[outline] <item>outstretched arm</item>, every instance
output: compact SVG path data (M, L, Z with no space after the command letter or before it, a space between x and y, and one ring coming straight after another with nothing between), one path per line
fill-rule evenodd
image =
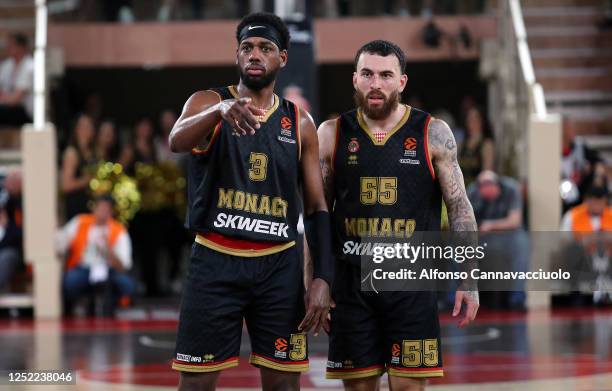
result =
M428 141L433 163L435 174L440 184L447 210L451 231L458 233L459 239L472 245L477 245L476 238L477 226L473 210L466 193L463 176L457 160L457 147L451 130L444 121L432 118L429 124L428 133ZM467 288L463 286L456 293L453 316L457 316L460 312L462 303L465 302L467 307L464 315L459 324L460 328L468 324L475 319L479 304L478 291L474 288Z
M262 110L256 108L251 105L251 98L246 98L221 100L220 96L212 91L198 91L188 99L179 118L175 124L169 136L169 144L172 152L187 152L191 150L207 138L219 121L223 118L232 125L238 135L254 134L255 130L260 126L255 116L265 114Z
M307 259L305 269L312 267L313 278L306 292L306 314L298 329L307 332L313 329L316 336L327 318L330 301L330 286L333 275L333 265L331 253L331 227L328 210L323 189L323 185L319 161L319 148L316 130L313 120L307 112L301 110L300 133L302 149L301 158L301 171L303 180L304 196L304 220L305 234L308 244L308 252L304 255Z

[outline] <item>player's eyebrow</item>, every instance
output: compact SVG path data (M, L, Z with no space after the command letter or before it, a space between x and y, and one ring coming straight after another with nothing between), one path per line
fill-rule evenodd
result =
M387 69L376 72L368 68L365 67L360 70L360 73L366 72L373 73L377 73L383 75L387 75L389 74L392 75L396 73L392 70L389 70Z

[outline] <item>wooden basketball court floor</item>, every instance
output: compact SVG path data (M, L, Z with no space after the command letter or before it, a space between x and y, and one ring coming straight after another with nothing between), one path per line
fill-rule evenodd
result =
M445 377L429 382L428 390L519 390L523 391L574 390L612 390L612 309L582 309L575 310L539 311L524 313L481 312L475 324L465 329L456 328L456 320L441 312ZM76 319L53 322L37 322L30 320L0 320L0 369L71 369L77 372L77 384L72 386L0 386L0 389L15 390L175 390L179 377L170 367L177 324L176 320L131 320ZM327 336L309 337L311 370L302 377L302 390L341 389L341 382L324 379L327 345ZM243 335L240 366L223 372L219 384L219 390L259 390L258 370L248 364L249 341L246 331Z

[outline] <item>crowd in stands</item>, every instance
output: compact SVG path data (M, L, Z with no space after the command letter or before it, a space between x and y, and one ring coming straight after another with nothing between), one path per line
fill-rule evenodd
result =
M158 264L160 251L165 250L171 263L169 274L170 282L178 282L178 262L187 234L182 227L181 215L185 210L174 210L174 205L155 200L161 195L160 190L148 185L148 180L157 181L157 187L163 187L166 180L184 180L181 156L170 152L167 142L168 136L177 117L173 110L166 110L159 114L159 126L157 130L150 118L142 118L136 122L130 135L126 138L118 134L116 124L110 120L103 120L97 124L88 114L79 114L71 131L70 140L62 155L60 188L62 192L64 219L68 221L88 213L96 192L91 183L104 180L100 175L100 166L110 163L118 165L122 174L110 182L114 186L120 186L124 177L135 179L139 193L140 207L126 222L129 227L129 235L132 239L135 263L139 276L138 280L143 282L142 293L148 296L157 296L165 293L160 286L169 282L160 280ZM164 176L145 178L143 172L156 170L161 165L174 168L173 177ZM118 209L130 207L121 203L125 200L115 200ZM183 187L178 197L185 197Z
M182 254L192 240L182 225L185 203L185 156L172 153L168 145L168 136L177 118L176 112L170 109L162 111L155 122L149 117L140 118L127 133L119 130L126 129L104 115L99 95L91 94L86 103L84 113L76 115L69 129L59 129L69 135L59 163L60 214L62 225L58 233L58 252L65 265L62 287L66 313L70 313L83 296L97 295L103 299L101 314L112 315L118 306L128 306L135 296L156 297L180 292ZM500 165L495 150L495 140L485 112L469 96L459 102L461 116L455 119L448 111L428 109L451 125L458 145L458 158L480 232L490 244L490 250L507 259L510 271L525 271L529 269L529 241L526 233L524 184L494 171ZM612 232L612 209L609 205L611 181L604 161L579 136L565 132L563 143L561 175L571 190L563 197L564 215L560 230L580 233L576 237L589 255L610 259L610 246L591 246L599 232ZM8 40L8 58L0 64L0 125L19 125L32 121L32 63L27 37L14 33ZM7 290L14 276L27 271L23 260L21 196L21 174L19 169L11 169L0 185L0 290ZM492 308L525 309L525 285L517 283L515 290L482 302ZM309 104L295 85L282 91L287 98L298 100L304 108ZM117 186L131 185L135 191L127 192L136 198L119 198L112 191ZM417 98L410 98L408 103L422 108ZM162 191L170 182L175 186Z
M73 11L67 16L63 16L61 20L94 21L107 21L127 23L156 20L161 22L180 20L195 20L229 18L238 18L250 12L259 10L263 11L274 12L274 0L263 0L260 4L260 9L253 9L250 0L236 0L222 3L203 0L160 0L156 1L140 0L107 0L103 2L91 0L82 0L79 8ZM486 12L491 6L489 0L470 0L458 2L451 0L387 0L379 2L366 1L340 0L297 1L295 6L299 12L317 17L345 17L381 15L386 16L428 16L440 14L469 14Z
M9 35L6 44L6 48L7 58L0 63L0 127L11 126L18 126L32 121L33 105L33 74L34 68L32 56L30 54L29 41L26 35L19 33Z

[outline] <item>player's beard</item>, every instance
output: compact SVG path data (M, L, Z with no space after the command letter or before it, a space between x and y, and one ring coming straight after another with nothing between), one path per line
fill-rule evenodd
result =
M241 82L248 88L253 91L259 91L264 88L269 86L273 82L275 81L278 71L279 70L272 70L266 73L261 76L254 77L249 75L245 70L239 69Z
M378 120L386 118L396 109L400 101L400 93L398 89L394 91L387 97L381 92L377 92L384 97L384 101L382 105L377 107L371 107L368 102L368 96L371 92L365 95L356 89L354 95L354 99L355 103L367 117L374 120Z

